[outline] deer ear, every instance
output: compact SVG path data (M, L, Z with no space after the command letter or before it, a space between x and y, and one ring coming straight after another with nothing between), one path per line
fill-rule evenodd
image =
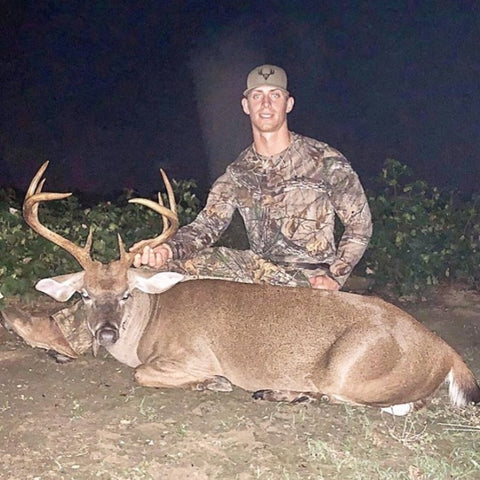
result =
M71 297L75 292L80 290L84 282L84 271L83 271L72 274L68 274L40 280L35 286L36 289L50 296L58 301L64 302L71 298Z
M130 290L136 288L146 293L153 294L159 294L171 288L176 284L184 280L185 276L175 272L164 272L154 273L143 270L135 269L128 269L128 278Z

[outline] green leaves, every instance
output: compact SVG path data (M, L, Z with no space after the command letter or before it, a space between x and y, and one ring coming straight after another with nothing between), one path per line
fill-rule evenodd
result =
M375 191L368 194L374 223L372 240L358 268L372 273L378 288L387 286L400 294L421 293L427 286L445 282L459 281L473 287L480 285L480 196L473 197L469 202L462 201L455 192L441 192L438 188L429 186L425 181L413 178L411 169L392 159L386 161L376 181ZM39 215L43 223L55 231L81 245L85 243L90 226L94 227L93 257L104 263L118 258L117 233L120 233L127 247L139 240L152 237L162 230L161 216L146 208L126 203L134 196L132 191L126 191L115 203L101 202L91 208L83 208L76 197L41 205ZM0 293L9 296L32 292L33 286L40 278L77 271L80 267L70 255L34 233L24 222L21 213L21 201L12 190L0 190ZM181 225L191 222L199 212L199 201L192 191L197 187L193 181L171 181L177 201ZM235 240L243 227L240 221L240 230L235 230ZM162 199L167 203L166 194Z
M411 170L394 160L387 160L377 180L376 192L369 192L369 201L373 219L373 233L372 240L361 264L374 271L376 284L381 287L387 285L401 294L420 292L428 286L447 281L459 281L474 286L480 282L480 213L478 209L479 199L473 199L469 202L462 202L454 192L441 192L435 187L430 187L425 181L414 179Z
M128 204L126 199L133 197L132 192L126 192L116 203L102 202L91 208L83 208L76 197L70 197L65 200L41 204L39 208L39 217L42 223L59 234L83 246L86 240L90 226L94 228L92 254L95 259L106 262L116 259L119 255L117 233L121 235L127 247L139 240L158 235L162 230L162 217L150 210L141 206ZM21 200L10 190L6 191L0 190L0 293L6 297L15 295L34 294L33 286L41 278L79 271L79 265L68 253L39 236L26 225L21 214ZM196 186L193 181L171 181L178 204L179 219L182 225L191 221L199 211L199 201L192 191ZM168 203L165 195L164 202Z

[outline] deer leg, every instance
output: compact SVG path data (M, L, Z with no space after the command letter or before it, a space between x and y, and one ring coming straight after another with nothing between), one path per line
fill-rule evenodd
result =
M199 391L208 390L223 392L227 392L232 391L232 385L228 379L222 376L216 375L208 377L199 378L199 375L187 372L178 365L165 362L159 363L151 363L138 366L135 371L134 377L136 382L140 385L150 387L164 388L189 387Z
M194 386L195 389L201 391L205 390L209 390L219 392L231 392L233 389L232 384L227 378L222 376L216 375L215 377L209 378L202 382L201 382Z
M320 393L310 392L285 391L281 391L265 389L266 390L260 390L253 392L252 397L256 400L263 400L275 402L287 402L295 404L297 403L321 401L328 401L328 397Z

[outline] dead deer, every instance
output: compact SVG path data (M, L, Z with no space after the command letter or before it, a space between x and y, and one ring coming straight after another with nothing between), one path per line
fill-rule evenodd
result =
M276 401L298 402L307 399L327 398L331 401L378 407L395 415L404 415L421 406L444 381L448 382L450 399L458 407L480 402L480 389L473 375L457 353L441 339L399 308L380 299L343 292L272 286L265 284L244 284L213 279L190 280L174 272L154 272L131 268L134 255L146 245L154 246L164 242L174 234L178 226L174 196L169 181L162 171L171 208L164 207L159 194L159 203L143 199L130 199L155 210L163 217L164 229L158 237L142 241L127 253L119 236L120 259L105 265L92 259L90 254L92 235L90 231L85 247L81 248L42 225L38 218L38 203L64 198L71 194L42 193L46 162L31 181L23 206L25 221L38 233L72 254L84 270L79 272L41 280L35 287L59 301L67 301L76 291L82 295L87 324L94 340L94 351L101 345L117 360L135 368L135 380L143 386L162 387L192 387L199 390L232 391L232 384L253 393L254 398Z

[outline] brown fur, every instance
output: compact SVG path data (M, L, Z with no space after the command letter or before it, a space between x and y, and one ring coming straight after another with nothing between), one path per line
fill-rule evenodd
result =
M250 391L266 390L259 398L300 400L327 396L330 400L384 407L397 406L397 414L403 414L420 405L447 379L450 383L450 398L457 407L480 401L480 390L471 372L452 348L406 313L392 305L375 298L337 292L236 283L217 280L186 281L166 290L181 278L173 279L165 272L165 283L155 275L148 280L140 270L129 270L135 254L148 245L152 248L164 242L174 234L178 225L173 191L163 171L171 209L164 208L159 195L159 204L143 199L129 200L148 206L162 215L165 229L158 237L140 242L126 252L119 238L120 260L106 265L93 261L90 255L92 236L90 232L85 246L81 248L42 225L38 218L38 203L67 197L71 194L44 193L42 177L47 167L46 161L33 178L26 195L23 210L26 221L36 232L71 253L83 268L84 272L41 280L36 288L64 302L77 291L82 293L89 331L95 336L94 349L103 344L118 360L136 368L135 377L141 385L160 387L190 386L225 391L233 384ZM157 294L142 294L138 289Z
M283 392L289 391L325 395L334 400L382 407L420 401L431 395L452 372L467 400L479 401L479 390L472 374L450 346L402 310L377 298L361 296L347 293L235 283L216 280L198 280L181 283L156 297L155 313L146 326L137 350L141 365L136 370L136 379L142 386L175 387L199 384L216 376L226 377L233 384L250 391L265 389ZM137 294L139 301L146 294Z

